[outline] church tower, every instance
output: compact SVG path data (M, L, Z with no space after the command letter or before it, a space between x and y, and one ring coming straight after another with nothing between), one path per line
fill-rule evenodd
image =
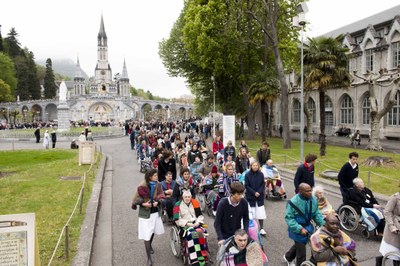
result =
M130 94L130 87L128 74L126 66L125 60L124 58L123 71L122 69L122 74L119 80L119 94L122 96L129 96Z
M85 79L83 76L80 66L79 58L77 58L76 68L76 72L74 78L74 83L73 96L85 95L86 94L85 87Z
M116 92L115 87L112 83L112 71L110 65L108 61L108 52L107 37L104 26L103 15L101 16L100 29L98 34L97 63L95 70L95 86L91 85L91 93L109 93Z

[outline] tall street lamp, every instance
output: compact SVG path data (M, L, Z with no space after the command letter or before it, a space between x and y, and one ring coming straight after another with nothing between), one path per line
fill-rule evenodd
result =
M212 88L213 94L213 137L214 139L216 135L215 122L215 93L216 89L215 82L215 78L213 75L211 78L213 85L213 90Z
M300 104L301 102L300 111L300 161L303 162L304 158L304 103L304 79L303 46L303 39L304 27L306 23L305 15L308 11L308 7L305 3L301 3L296 7L298 14L298 16L294 17L293 20L293 25L301 28L301 81L301 85Z

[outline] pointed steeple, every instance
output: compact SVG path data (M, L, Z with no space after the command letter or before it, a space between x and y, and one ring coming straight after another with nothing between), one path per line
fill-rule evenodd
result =
M82 71L80 66L79 57L77 57L76 70L75 74L75 78L83 78Z
M107 36L105 30L103 18L103 15L101 15L100 29L99 31L98 38L103 37L107 38Z
M125 60L124 58L123 68L122 72L121 79L127 79L129 80L128 74L126 66Z

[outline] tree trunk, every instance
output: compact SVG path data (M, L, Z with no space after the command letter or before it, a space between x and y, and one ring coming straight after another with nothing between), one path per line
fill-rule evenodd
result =
M269 136L272 136L273 127L274 123L274 116L273 112L274 110L273 106L274 104L274 100L271 100L270 103L269 108L270 106L269 116L268 133Z
M372 117L372 114L371 116L371 128L370 139L367 148L369 150L382 151L383 149L379 142L379 120L377 116Z
M260 126L262 142L266 141L266 127L265 122L266 124L265 113L265 101L263 100L261 101L260 102L261 119L261 126Z
M320 156L325 156L326 154L326 144L325 125L325 93L324 89L319 88L319 95L320 107L319 112L320 110L320 133L319 137L320 149Z
M308 101L309 99L308 94L305 94L304 106L304 110L303 110L306 117L306 130L307 128L306 135L306 141L308 142L312 142L312 116L309 111L308 106Z
M278 39L276 25L271 25L271 30L273 38L273 49L275 61L275 66L276 70L280 84L281 92L281 120L283 128L283 149L291 149L291 142L289 130L288 95L288 87L285 76L283 64L281 59L278 44Z

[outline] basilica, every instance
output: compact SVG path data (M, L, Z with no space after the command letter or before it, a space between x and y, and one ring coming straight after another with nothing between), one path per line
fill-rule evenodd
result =
M183 103L181 102L149 100L139 97L131 95L128 73L125 61L124 61L121 72L113 74L112 69L108 60L108 53L107 36L104 24L103 16L101 16L100 27L97 37L97 61L95 69L94 77L89 79L85 78L78 59L77 58L76 69L73 79L69 81L55 82L59 88L58 96L53 99L47 99L20 101L18 96L16 102L4 102L0 103L0 111L11 123L28 122L56 122L63 124L62 127L68 128L70 121L101 122L122 123L128 120L163 118L169 120L187 119L193 115L194 111L194 107L192 103L187 102ZM10 120L12 113L18 113L19 115ZM62 91L63 95L59 94Z
M77 70L73 80L67 84L68 92L68 103L70 110L70 120L74 121L81 120L101 121L114 120L125 120L133 118L138 111L138 105L133 103L130 91L129 79L125 61L124 62L121 74L115 74L113 77L112 69L108 60L108 54L107 35L105 29L103 15L100 22L100 29L97 38L97 61L95 69L94 78L90 79L88 84L83 76L78 59L77 62Z

